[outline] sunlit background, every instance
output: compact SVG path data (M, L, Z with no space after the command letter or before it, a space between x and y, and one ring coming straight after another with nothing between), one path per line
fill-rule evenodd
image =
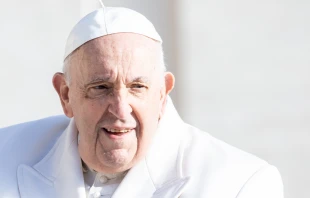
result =
M121 6L134 9L148 17L154 24L164 41L164 47L167 66L176 76L176 86L172 95L175 105L184 120L237 147L252 153L277 166L283 177L286 198L310 198L310 11L310 0L304 0L150 0L104 0L105 6ZM55 0L51 1L33 0L16 0L3 2L0 7L0 120L0 127L62 113L59 101L51 83L53 73L61 70L65 42L70 30L80 17L99 6L97 0Z

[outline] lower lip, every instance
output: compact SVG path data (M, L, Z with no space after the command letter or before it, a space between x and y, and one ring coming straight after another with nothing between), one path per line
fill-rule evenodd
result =
M123 138L132 132L133 132L133 129L127 132L123 133L120 132L116 133L109 132L105 129L103 127L102 132L103 130L106 135L107 136L111 139L119 139Z

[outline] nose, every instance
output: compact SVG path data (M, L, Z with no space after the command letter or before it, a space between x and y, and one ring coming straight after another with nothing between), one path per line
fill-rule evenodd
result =
M119 95L112 98L111 100L112 100L108 108L108 111L116 117L121 120L125 120L130 115L132 111L132 107L130 105L126 96L122 95L119 94Z

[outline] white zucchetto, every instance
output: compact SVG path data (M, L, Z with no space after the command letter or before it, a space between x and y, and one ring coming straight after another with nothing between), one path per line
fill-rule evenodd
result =
M118 33L133 33L140 34L155 40L162 43L161 37L159 35L151 22L145 17L141 14L137 12L130 9L118 7L103 7L92 12L87 15L80 20L73 28L69 35L65 48L65 52L64 59L74 51L88 41L100 37L111 34Z

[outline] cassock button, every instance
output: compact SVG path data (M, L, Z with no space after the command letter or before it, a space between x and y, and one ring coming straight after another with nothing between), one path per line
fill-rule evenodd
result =
M105 183L108 181L107 177L103 176L102 175L99 179L100 182L104 184Z
M99 192L95 192L93 196L95 198L99 198L101 195L101 193Z

